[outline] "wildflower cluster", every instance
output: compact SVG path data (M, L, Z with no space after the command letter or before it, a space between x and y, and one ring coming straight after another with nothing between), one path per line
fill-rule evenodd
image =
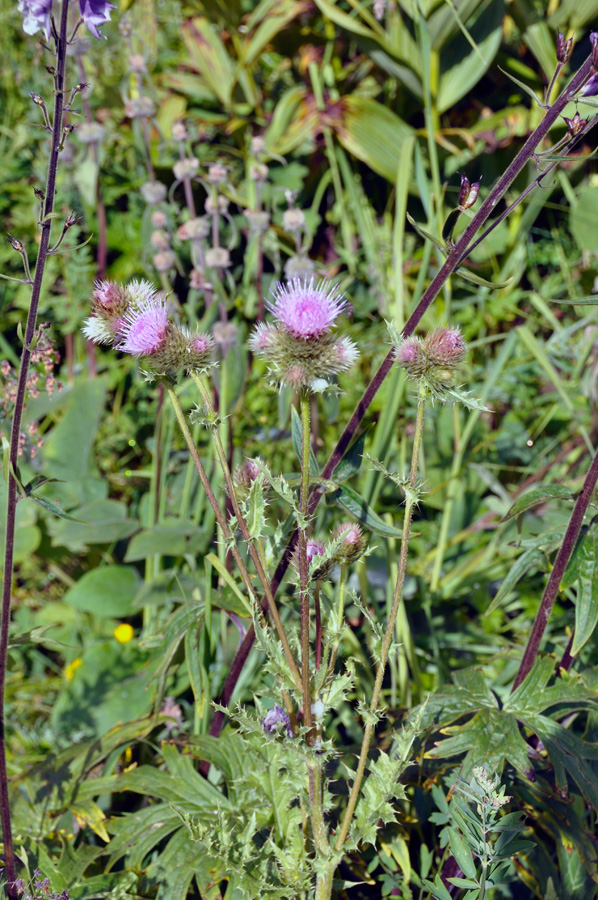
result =
M63 384L55 378L54 370L60 361L60 355L52 345L44 327L42 325L37 332L31 352L30 365L26 383L26 397L36 400L41 390L45 390L48 396L52 396L55 390L62 391ZM1 379L4 383L0 403L0 422L12 417L17 396L17 373L8 361L4 360L0 364ZM26 431L21 431L19 435L19 456L27 455L30 459L34 459L43 443L37 422L29 421Z
M182 371L202 371L210 366L213 342L209 335L197 332L193 333L173 322L169 317L165 300L148 281L134 281L125 286L108 281L96 283L92 298L92 314L85 322L83 332L87 338L98 344L111 344L114 348L137 357L146 357L155 372L174 379Z
M359 525L353 522L345 522L336 527L331 534L328 546L322 541L309 539L306 546L307 560L311 577L316 581L320 581L329 577L334 567L339 566L343 568L355 562L364 554L366 547L366 539ZM299 553L296 549L292 560L295 570L299 572Z
M37 868L34 872L34 877L28 887L24 880L19 878L14 883L17 894L23 900L41 900L42 897L45 900L69 900L69 894L67 890L56 892L51 889L49 878L42 878L42 872Z
M276 324L259 324L252 333L250 340L250 349L268 362L272 374L279 383L297 389L305 388L318 389L326 385L329 378L347 369L356 361L358 354L357 348L348 338L336 336L332 331L335 321L340 314L349 308L348 302L339 292L337 287L327 282L315 284L313 279L295 279L285 285L278 285L266 307L276 320Z
M42 29L45 34L46 40L50 39L51 30L52 0L19 0L18 9L23 17L23 28L26 34L33 35ZM105 0L79 0L79 6L81 18L93 36L97 39L103 38L98 28L110 20L111 10L116 9L115 5Z

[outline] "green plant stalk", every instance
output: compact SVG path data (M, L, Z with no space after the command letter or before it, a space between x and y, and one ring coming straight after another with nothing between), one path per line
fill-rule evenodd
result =
M366 766L374 725L373 714L377 712L388 657L393 637L396 619L400 606L407 562L408 548L414 501L412 497L406 496L398 575L390 613L382 645L370 707L371 716L366 724L357 770L341 827L335 845L335 851L340 852L347 836L356 805ZM410 486L415 487L423 435L424 416L427 393L425 385L420 381L418 393L418 400L410 474Z
M212 429L215 448L224 477L229 495L238 524L266 596L270 613L282 645L291 674L299 690L301 685L301 677L288 642L270 585L268 577L262 565L260 555L249 532L248 528L238 503L224 447L217 426ZM199 376L192 372L192 377L201 395L208 416L215 416L211 397L209 392ZM240 560L248 580L249 576L234 542L232 548L233 555L238 566ZM225 518L218 507L226 528L225 537L232 541L233 537ZM251 593L256 599L257 608L260 609L260 604L252 589ZM208 498L216 512L209 493ZM191 436L185 419L186 430Z
M300 595L302 684L303 712L304 722L308 729L312 725L309 659L310 655L309 640L310 617L308 579L307 546L307 535L305 529L299 528L299 553ZM301 467L300 512L306 518L308 513L309 485L310 419L310 397L307 390L302 390L300 397L300 412L302 432L301 445Z
M68 11L68 0L62 0L59 32L56 38L56 62L54 78L54 111L43 214L41 221L41 233L20 364L10 442L10 465L8 481L2 609L0 628L0 817L2 829L6 887L10 900L17 897L15 885L15 866L6 764L4 701L9 629L10 622L18 484L18 461L19 441L31 352L30 348L34 336L43 278L47 261L52 224L58 161L62 136L66 67Z

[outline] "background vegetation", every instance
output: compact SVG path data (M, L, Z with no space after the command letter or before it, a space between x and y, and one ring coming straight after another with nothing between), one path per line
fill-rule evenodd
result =
M379 19L359 0L288 0L185 2L139 0L114 12L101 44L82 33L69 61L71 77L87 83L60 162L56 209L82 217L69 232L69 245L92 238L81 248L51 258L39 313L54 351L41 354L26 407L22 473L54 479L38 490L40 502L20 502L6 724L16 846L20 859L74 897L242 898L238 859L201 853L188 821L215 797L240 812L238 834L258 801L284 808L285 780L273 756L270 775L248 785L241 776L262 766L259 735L240 745L237 724L210 738L213 709L250 619L170 408L131 358L90 347L81 333L95 278L147 278L170 293L187 321L214 330L221 366L215 375L222 433L234 465L259 454L277 474L298 472L289 391L270 388L263 363L251 359L244 342L272 285L291 271L311 271L339 282L354 307L346 332L360 348L359 367L339 381L343 391L312 403L315 453L321 467L389 345L386 319L400 330L442 260L442 252L413 227L412 221L439 241L464 173L486 195L544 113L524 86L541 98L556 68L556 31L576 36L572 56L551 97L588 55L598 2L480 0L392 3ZM510 884L491 889L490 897L588 898L597 896L597 652L593 633L598 614L593 506L557 600L534 675L515 695L510 692L546 580L597 442L598 336L595 307L572 302L594 294L598 278L597 179L592 133L472 254L467 267L482 283L452 277L424 318L422 332L448 322L461 328L469 348L464 381L488 412L437 404L428 415L423 446L424 499L416 512L406 585L384 696L389 716L378 725L376 747L391 749L401 722L419 722L403 796L373 844L356 847L339 869L338 897L430 896L421 879L468 871L444 826L458 827L446 793L457 775L470 786L474 765L498 774L525 828ZM350 766L359 748L364 718L355 701L371 695L374 673L365 610L384 623L396 575L402 495L363 453L402 473L408 463L416 400L398 368L388 376L364 419L362 437L344 483L319 507L314 531L323 536L352 514L363 522L372 552L352 576L362 604L351 608L340 655L356 667L356 688L326 718L327 733ZM23 34L17 6L2 0L1 137L3 227L34 252L47 149L41 114L28 92L51 96L43 49ZM211 305L191 274L197 250L178 231L188 214L185 184L172 169L182 154L199 162L193 193L198 215L213 192L209 164L223 164L226 214L216 218L219 246L229 249L229 266L214 273ZM5 394L0 418L6 438L28 286L0 282L0 343ZM262 714L277 698L277 685L254 647L237 683L234 699ZM520 174L497 214L531 183L568 127L561 119L534 162ZM208 436L196 424L194 437L216 493L224 493ZM0 246L0 268L8 276L21 277L20 258L8 242ZM161 204L147 204L141 187L157 180L168 190ZM286 619L295 617L293 585L285 580L279 595ZM290 193L306 224L294 233L285 221ZM590 99L568 106L566 116L592 114ZM179 391L186 410L197 400L192 382ZM197 774L201 759L215 763L207 781ZM189 138L173 140L173 125L183 120ZM325 588L325 603L334 603L335 581ZM169 236L164 248L151 236L160 229ZM151 222L156 210L165 215L163 229ZM274 519L287 515L272 499ZM56 517L53 503L73 518Z

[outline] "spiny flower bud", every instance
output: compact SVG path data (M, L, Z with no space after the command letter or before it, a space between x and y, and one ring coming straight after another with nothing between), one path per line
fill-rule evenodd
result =
M466 346L459 329L447 327L432 331L424 339L423 346L431 366L448 369L456 368L464 358Z
M472 184L466 176L461 175L461 183L458 200L458 206L460 210L464 211L472 206L476 201L479 193L480 185L479 181Z
M204 371L210 367L212 359L213 341L209 335L197 332L193 333L170 322L157 349L149 355L153 369L174 379L182 371L188 372L192 371L199 372Z
M260 478L264 489L268 483L263 474L261 466L262 461L258 456L254 459L247 459L234 470L233 475L233 483L237 497L241 500L246 499L249 494L252 484Z
M366 547L366 540L359 525L351 522L347 522L340 525L332 532L332 541L340 541L335 557L335 562L341 566L346 566L354 562L361 557Z
M293 731L290 719L288 715L282 707L275 705L266 715L262 720L262 726L265 732L272 734L276 734L278 730L279 725L285 729L288 737L293 738Z
M312 566L312 562L325 554L326 548L324 543L318 540L309 539L306 543L306 554L307 564L311 577L317 581L322 580L329 575L334 565L333 560L328 560L320 566ZM292 563L296 571L299 572L299 562L300 556L299 547L297 546L293 554Z

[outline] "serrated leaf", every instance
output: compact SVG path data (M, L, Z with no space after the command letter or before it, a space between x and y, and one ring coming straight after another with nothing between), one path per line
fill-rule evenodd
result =
M576 546L561 583L561 588L565 589L578 582L577 596L575 610L575 631L571 649L571 653L574 657L583 647L591 637L598 623L598 531L595 527L590 530L586 529Z
M573 495L570 489L561 485L547 485L527 492L518 498L501 521L505 522L525 512L534 507L549 501L557 499L572 499Z
M328 505L336 505L352 516L367 529L383 537L389 537L402 538L402 531L389 525L380 517L374 511L358 493L345 485L341 485L335 492L326 495L326 501Z

